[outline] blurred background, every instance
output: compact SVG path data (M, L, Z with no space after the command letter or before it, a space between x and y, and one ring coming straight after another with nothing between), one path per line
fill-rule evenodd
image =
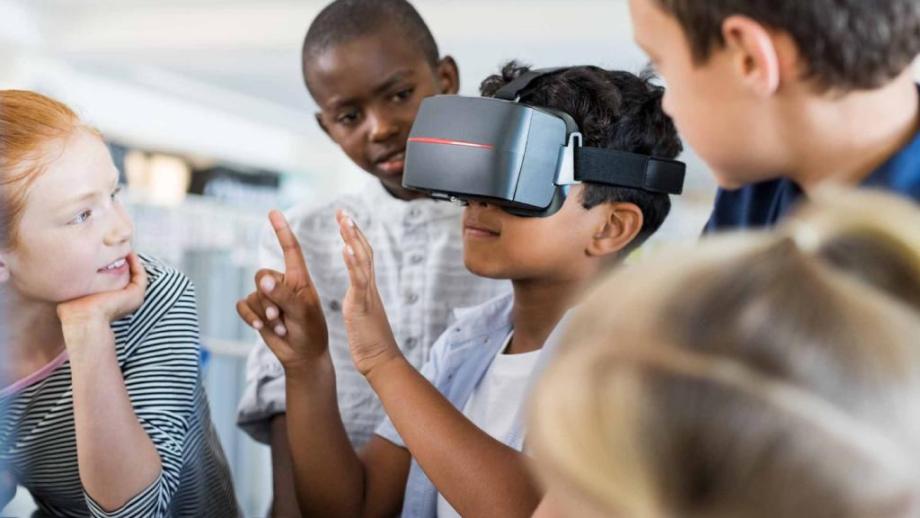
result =
M262 516L269 505L271 482L268 450L235 429L235 407L243 387L245 358L256 338L237 321L233 303L249 290L256 263L256 244L269 208L321 202L369 181L322 133L312 118L316 108L302 84L299 48L308 24L327 1L299 0L0 0L0 88L34 89L66 102L105 134L128 189L128 202L136 223L137 249L159 256L188 273L197 284L205 355L206 380L214 419L233 470L238 496L247 516ZM513 57L535 66L593 64L639 72L646 61L631 39L626 0L415 0L415 4L432 29L443 53L453 55L460 65L462 94L476 95L479 82ZM675 210L656 242L696 238L705 220L715 187L701 163L688 150L689 175L686 195L675 199ZM3 516L25 516L32 503L22 490Z

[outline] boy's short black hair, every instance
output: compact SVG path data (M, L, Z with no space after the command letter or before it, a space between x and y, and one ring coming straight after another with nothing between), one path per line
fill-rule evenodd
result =
M900 75L920 53L920 0L653 0L667 12L675 16L685 32L695 60L699 63L705 62L713 51L725 44L721 26L727 17L734 15L746 16L770 28L786 32L793 38L806 64L805 77L813 79L823 88L847 91L878 88Z
M324 8L316 17L309 27L303 43L302 56L304 63L331 47L342 44L360 37L376 33L384 28L395 27L422 52L426 59L435 68L440 58L438 46L428 27L416 9L407 0L335 0Z
M672 120L664 113L661 102L665 89L652 83L650 74L639 76L623 71L609 71L595 66L576 66L539 78L520 93L520 101L530 105L560 110L572 116L582 133L584 145L643 154L672 159L682 152L682 144ZM585 182L581 202L586 209L610 202L626 202L636 204L643 213L643 226L638 235L625 251L630 251L638 247L659 229L671 208L669 195L630 188L617 187ZM503 86L530 69L513 61L503 67L501 74L488 77L482 83L480 89L483 96L492 96Z

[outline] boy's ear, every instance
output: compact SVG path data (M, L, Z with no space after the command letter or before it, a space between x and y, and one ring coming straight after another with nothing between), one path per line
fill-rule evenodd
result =
M597 228L586 251L589 256L599 257L614 254L626 248L636 237L642 229L644 219L642 211L637 205L632 203L621 202L606 204L606 217L602 225Z
M728 50L732 52L733 65L743 82L755 93L761 97L767 97L773 95L779 89L781 78L781 65L780 54L774 40L774 34L764 26L753 19L744 16L736 15L725 19L722 26L722 33Z
M458 67L454 59L450 56L446 56L438 62L437 71L441 94L448 94L453 95L459 92L460 83Z

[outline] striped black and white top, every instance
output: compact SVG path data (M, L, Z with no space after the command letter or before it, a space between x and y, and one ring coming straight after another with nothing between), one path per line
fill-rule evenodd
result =
M149 278L144 302L137 311L113 323L117 357L135 413L160 454L163 468L158 479L118 510L106 512L85 493L80 480L77 459L70 366L65 353L43 375L6 387L0 391L0 407L6 412L0 419L0 465L6 465L21 485L30 492L39 508L35 516L96 517L231 517L239 515L228 467L211 422L206 396L200 381L198 324L193 285L184 275L151 258L141 256Z

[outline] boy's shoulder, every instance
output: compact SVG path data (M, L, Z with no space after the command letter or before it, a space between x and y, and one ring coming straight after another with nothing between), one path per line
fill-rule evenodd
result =
M185 361L197 366L200 359L200 335L194 285L188 276L169 264L153 256L137 253L147 274L147 284L142 304L137 309L110 323L115 337L117 359L123 371L131 362Z
M147 326L152 322L157 322L166 314L174 314L174 322L185 321L193 326L197 326L197 315L194 286L189 277L174 267L155 257L145 254L137 253L147 275L147 282L143 302L139 308L112 323L120 347L135 339L143 335L131 335L128 330Z
M717 192L713 209L704 231L710 233L725 230L757 228L772 225L802 196L802 190L788 179L777 179L744 186L735 190L726 190L720 188Z
M911 199L916 202L920 202L920 130L918 130L910 142L871 175L863 183L864 187L887 190Z
M721 230L742 229L771 226L780 220L803 196L803 191L792 181L785 177L744 186L736 190L719 189L717 193L714 208L705 229L707 233ZM920 203L920 130L909 143L893 155L861 182L861 187L883 190L904 196Z
M474 306L454 309L453 314L456 319L453 324L447 327L433 346L428 361L421 372L443 392L447 384L469 381L473 378L479 379L477 374L487 368L503 345L512 329L513 294L506 293ZM466 374L461 376L457 373L462 369Z
M443 332L444 341L453 344L463 343L475 338L497 334L505 333L511 325L514 300L513 292L509 290L477 305L457 308L453 310L453 323Z

